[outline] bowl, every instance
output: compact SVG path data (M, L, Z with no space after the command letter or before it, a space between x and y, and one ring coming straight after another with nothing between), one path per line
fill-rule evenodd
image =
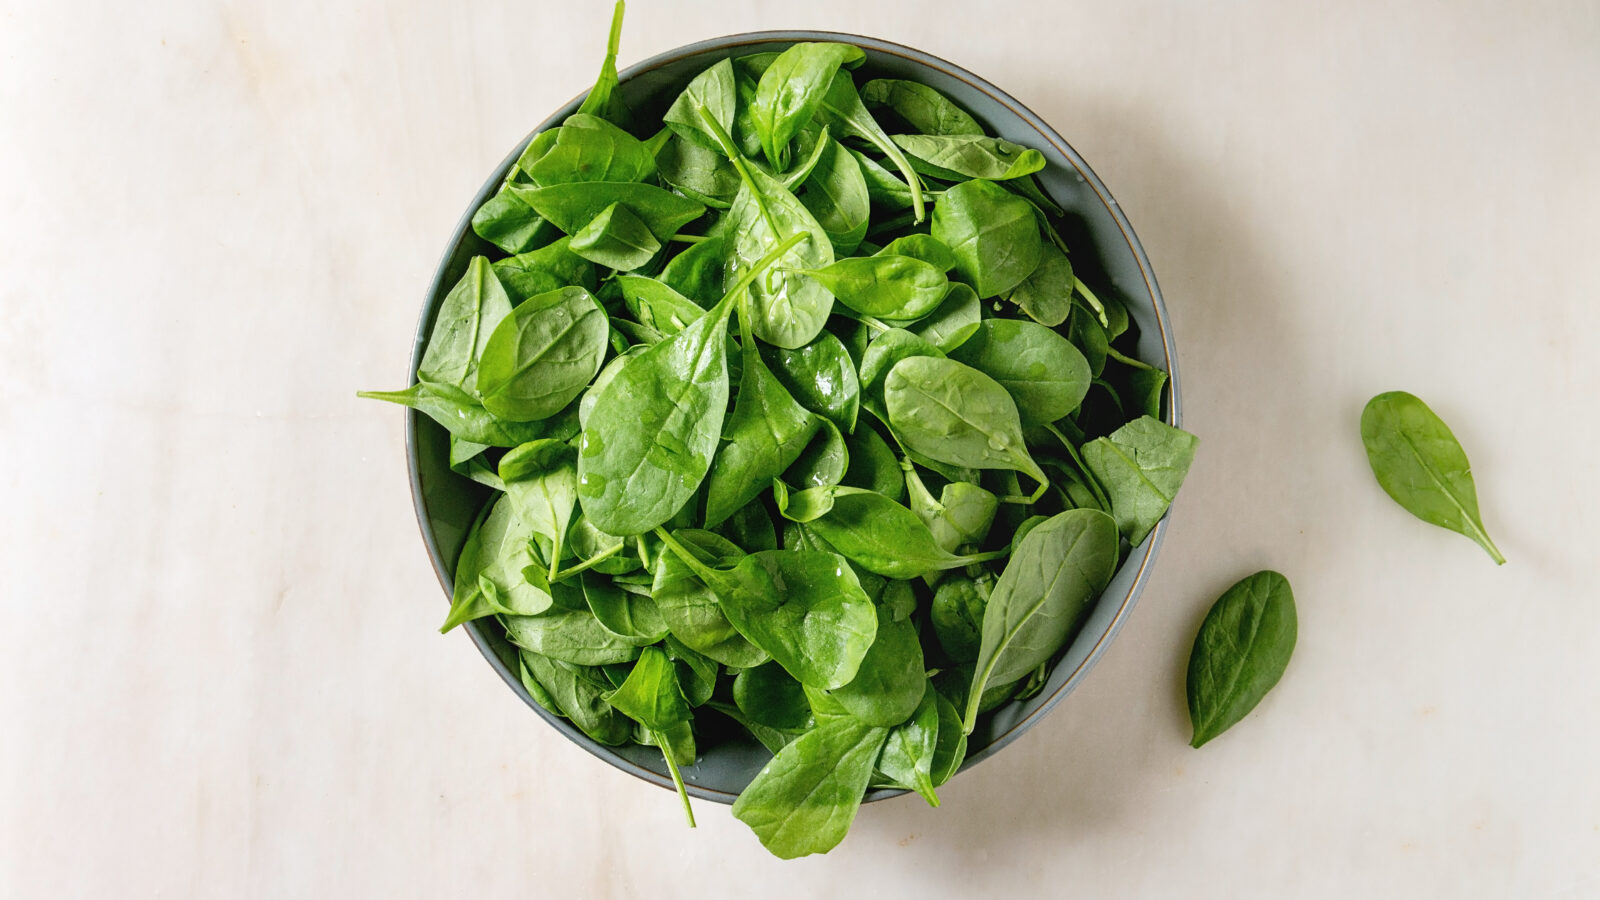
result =
M785 48L799 41L845 41L865 50L862 76L910 78L942 90L998 136L1041 150L1049 164L1038 176L1046 191L1067 211L1064 235L1073 252L1074 267L1090 282L1118 293L1140 328L1137 356L1169 372L1167 423L1180 426L1180 382L1171 327L1153 271L1124 213L1084 160L1050 126L1004 91L954 64L906 46L851 34L808 31L769 31L714 38L660 54L621 72L620 92L634 109L659 115L688 80L722 58ZM1053 669L1043 690L1027 701L1012 701L983 719L970 737L963 771L994 754L1035 724L1082 680L1126 620L1153 566L1167 526L1165 519L1120 568ZM407 428L407 453L414 505L423 538L448 602L455 563L472 522L490 490L449 470L447 432L420 413L409 412ZM661 753L650 746L607 747L591 739L573 725L540 707L521 684L515 652L494 620L486 618L464 626L488 662L528 707L575 743L622 770L672 791ZM758 742L731 732L703 734L700 759L682 771L689 794L702 799L731 804L771 756ZM495 191L525 144L524 138L489 176L455 228L422 308L411 365L413 380L440 304L474 257L494 250L471 230L470 217ZM553 127L578 108L581 95L552 114L533 133ZM904 792L887 789L867 793L868 802Z

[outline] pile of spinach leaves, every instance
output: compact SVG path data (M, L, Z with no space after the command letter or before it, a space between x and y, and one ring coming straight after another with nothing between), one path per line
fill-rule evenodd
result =
M695 76L657 122L633 115L617 90L617 25L598 81L576 114L532 139L472 225L498 252L475 258L442 304L412 388L365 395L414 407L450 431L452 469L496 489L461 550L445 629L492 616L520 652L523 682L536 701L601 743L659 747L687 808L680 770L696 761L698 725L718 716L743 728L775 754L732 808L774 854L787 858L830 850L844 837L866 790L882 786L913 790L937 806L936 788L957 772L978 717L1013 698L1032 696L1118 566L1164 515L1194 455L1195 438L1160 421L1166 374L1132 357L1138 329L1113 293L1096 294L1078 277L1052 202L1031 177L1047 165L1040 152L985 134L979 122L934 88L910 81L855 78L864 53L850 44L814 43L720 61Z

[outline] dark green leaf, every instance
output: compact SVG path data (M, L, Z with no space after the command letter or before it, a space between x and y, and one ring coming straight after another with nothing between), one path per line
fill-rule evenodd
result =
M983 322L971 338L950 352L950 357L985 373L1003 386L1015 401L1023 426L1053 422L1068 415L1077 408L1088 391L1091 380L1089 365L1082 355L1068 340L1052 330L1034 322L1008 319L990 319Z
M833 421L843 432L854 430L860 402L860 385L855 365L839 338L829 332L823 332L804 346L793 349L769 346L762 354L779 382L802 406Z
M820 282L840 302L861 314L885 319L914 320L932 312L946 295L949 285L947 278L937 266L912 256L879 255L841 259L822 269L804 271L806 275Z
M1283 675L1297 640L1297 613L1290 584L1280 573L1264 570L1243 579L1222 595L1206 616L1197 635L1188 665L1187 688L1189 713L1194 730L1191 745L1197 748L1237 723L1254 708Z
M860 62L865 56L860 49L849 44L803 42L792 45L772 61L760 78L751 106L751 115L769 165L780 171L788 168L788 142L811 120L841 66Z
M789 859L830 850L844 838L857 811L888 732L846 717L821 724L779 751L747 787L733 806L733 815L750 826L767 849L780 858Z
M705 211L702 204L650 184L629 182L578 182L544 186L513 185L514 193L563 232L574 235L612 204L620 204L644 222L654 237L664 243L683 226L697 218Z
M996 181L1015 179L1040 171L1046 166L1045 158L1039 151L1001 139L977 135L944 136L924 134L904 134L891 137L907 154L918 171L944 180L985 179Z
M950 248L958 260L957 271L973 287L980 298L997 296L1012 290L1033 272L1041 257L1042 243L1032 208L1027 201L1010 193L991 181L973 180L955 186L945 192L936 205L932 217L931 234Z
M451 290L439 308L425 353L418 368L418 381L456 386L471 395L477 391L479 358L492 332L511 311L511 302L485 257L479 256L472 259L465 274Z
M626 743L633 731L632 723L602 698L606 688L601 677L588 670L519 649L523 683L531 690L536 683L557 707L555 711L569 719L588 736L603 744L615 746Z
M953 360L928 357L909 357L896 364L885 380L884 393L890 426L903 445L930 458L952 465L984 469L1006 469L1019 471L1042 483L1048 480L1027 451L1015 405L1005 388L983 373Z
M1082 456L1092 475L1109 496L1118 527L1133 546L1138 546L1166 513L1193 460L1198 440L1192 435L1147 416L1133 420L1106 437L1089 442L1082 447Z
M877 762L877 768L893 786L916 791L933 808L941 804L934 790L933 767L937 751L941 724L938 706L939 696L918 673L924 689L920 704L910 718L890 731Z
M570 248L573 252L595 263L622 271L632 271L646 265L661 249L661 244L642 221L625 207L619 204L612 204L571 237Z

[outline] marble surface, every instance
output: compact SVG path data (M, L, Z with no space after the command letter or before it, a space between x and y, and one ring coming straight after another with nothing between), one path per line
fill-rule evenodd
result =
M1127 627L1080 690L1020 742L948 785L938 811L910 796L864 808L847 842L828 857L780 864L724 808L703 802L690 832L673 797L594 760L519 705L462 635L435 635L444 606L411 517L398 410L354 399L356 388L401 386L416 312L445 237L484 174L548 110L586 87L600 57L609 3L109 3L0 1L0 480L0 895L8 897L476 896L816 896L1600 897L1600 592L1597 587L1600 353L1600 15L1593 4L1010 2L1007 25L967 2L635 3L624 38L623 63L711 34L789 26L858 31L918 46L984 74L1052 121L1103 176L1141 235L1170 302L1186 380L1186 422L1204 441L1153 579ZM1266 566L1288 574L1300 601L1300 646L1282 683L1248 720L1200 751L1189 749L1180 678L1193 632L1211 600L1238 577ZM1379 492L1368 472L1355 427L1364 400L1394 387L1418 392L1453 425L1476 465L1485 520L1511 562L1497 570L1471 542L1412 520Z

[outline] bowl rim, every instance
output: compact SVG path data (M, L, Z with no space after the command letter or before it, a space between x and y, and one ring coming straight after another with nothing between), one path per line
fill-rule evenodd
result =
M1031 127L1063 156L1111 215L1139 269L1154 308L1167 375L1170 401L1165 421L1181 428L1181 383L1171 322L1153 268L1127 217L1099 177L1062 136L1028 107L990 82L960 66L926 52L888 40L844 32L812 30L771 30L731 34L690 43L653 55L620 71L619 83L689 57L743 46L823 40L849 43L939 71L988 96ZM967 757L957 770L958 775L1000 751L1031 728L1069 694L1101 658L1130 615L1163 544L1171 509L1147 537L1137 573L1112 618L1078 666L1031 712L1016 721L981 750ZM469 231L474 213L498 188L500 180L533 136L556 125L577 109L588 92L587 88L552 114L521 139L477 193L454 228L423 300L407 380L413 382L429 337L430 319L457 247ZM670 779L625 758L581 732L573 724L543 708L526 693L518 674L501 661L476 621L465 626L472 641L499 676L541 718L592 755L633 776L669 790L676 790ZM431 525L417 460L417 427L423 416L408 410L405 433L406 461L417 524L437 577L448 599L454 589L451 563L443 558ZM739 795L685 781L686 792L698 798L731 805ZM862 802L871 802L909 792L897 789L868 790Z

